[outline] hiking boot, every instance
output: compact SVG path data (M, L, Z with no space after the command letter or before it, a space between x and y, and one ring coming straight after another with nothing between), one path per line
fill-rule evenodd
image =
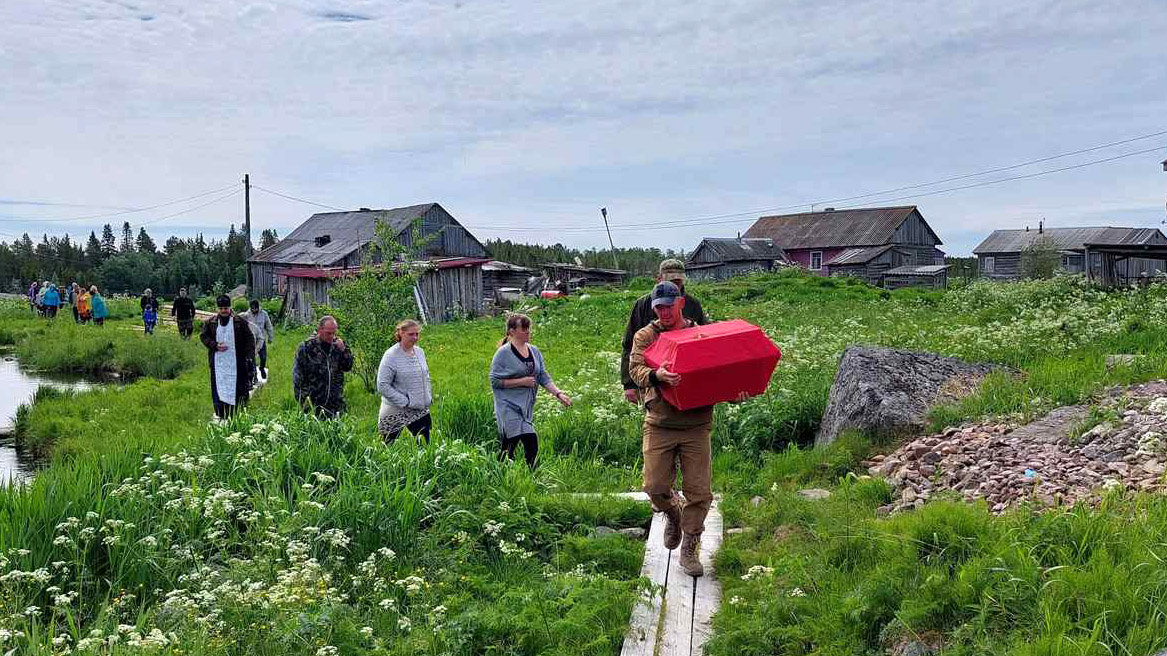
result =
M681 542L681 538L682 532L680 524L681 520L681 510L679 506L674 506L665 512L666 526L663 535L663 543L666 549L671 550L676 549Z
M679 563L688 575L695 577L700 577L704 575L704 569L698 558L700 539L700 534L693 534L685 533L683 539L680 550Z

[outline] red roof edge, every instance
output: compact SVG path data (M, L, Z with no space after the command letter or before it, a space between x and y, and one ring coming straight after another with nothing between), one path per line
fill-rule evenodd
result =
M359 271L361 267L297 267L288 269L276 270L276 275L298 278L320 279L342 277ZM420 261L429 263L440 269L459 268L481 266L491 261L491 258L457 257Z

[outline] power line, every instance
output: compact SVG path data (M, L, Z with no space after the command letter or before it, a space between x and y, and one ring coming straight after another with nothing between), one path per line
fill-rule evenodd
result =
M64 218L8 218L0 219L0 222L40 223L55 222L68 222L107 218L148 211L193 200L221 192L235 187L234 184L225 187L177 200L141 208L112 213L70 217Z
M916 189L1003 172L1148 139L1167 134L1167 129L1107 143L975 172L948 177L929 182L907 185L856 195L739 212L628 225L612 224L611 229L617 231L637 231L651 229L686 227L694 225L718 225L740 223L755 220L758 215L787 210L875 197L912 189ZM1167 148L1167 144L1147 149L1059 168L947 188L879 200L883 202L930 196L1036 177L1077 169L1127 158ZM336 211L347 211L341 208L293 196L258 186L252 185L256 189L290 200ZM545 231L543 227L521 228L509 226L465 225L466 228L507 232L522 232ZM585 233L599 232L599 227L562 227L554 229L558 232Z
M939 194L1019 180L1034 178L1055 173L1084 168L1088 166L1110 162L1156 151L1167 148L1167 143L1156 147L1111 157L1034 173L1018 175L984 182L968 184L941 190L891 198L881 199L881 203L891 201L930 196Z
M207 202L191 208L160 217L138 224L142 227L195 211L208 206L230 198L243 192L238 189L234 189L233 191Z
M930 196L1013 181L1033 178L1119 160L1160 150L1167 148L1167 143L1155 147L1059 168L964 185L938 190L889 198L881 198L878 202L885 202ZM634 231L653 229L686 227L694 225L717 225L739 223L756 220L758 214L802 207L807 207L811 203L801 203L796 205L745 212L631 225L613 225L611 230ZM467 228L502 231L527 232L546 229L544 228L517 228L509 226L498 226L466 225ZM556 228L556 232L590 233L599 232L601 228L589 227L566 227ZM836 202L833 200L815 202L815 204ZM928 186L924 184L910 187ZM957 178L964 178L972 176L960 176ZM732 219L719 221L715 219ZM888 192L880 192L874 195Z
M191 208L159 217L136 224L141 228L150 225L182 215L190 213L208 206L228 199L241 193L241 190L236 189L231 192ZM23 237L6 232L0 232L0 234L5 234L14 237L14 240L18 240Z
M1148 139L1167 134L1167 130L1165 130L1118 141L1051 156L1035 159L1020 163L947 178L931 182L904 186L887 190L842 198L814 202L813 205L842 202L913 189L921 188L1001 172L1012 170L1067 157L1105 149L1111 147Z
M251 187L269 194L283 198L327 209L338 211L349 211L336 207L312 201L307 200L267 189L258 185L252 184Z

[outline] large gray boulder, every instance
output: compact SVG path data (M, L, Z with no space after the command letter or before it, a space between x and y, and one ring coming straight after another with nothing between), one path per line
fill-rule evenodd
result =
M815 443L816 447L828 445L846 430L855 430L878 436L896 436L908 434L922 429L929 409L939 401L955 400L974 391L984 376L1000 366L989 364L970 364L954 358L928 353L877 347L851 346L844 350Z

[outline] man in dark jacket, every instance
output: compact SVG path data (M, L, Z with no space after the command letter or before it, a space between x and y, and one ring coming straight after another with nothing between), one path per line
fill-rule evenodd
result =
M640 297L633 306L623 339L620 372L626 401L634 404L639 402L638 386L629 374L629 358L633 345L634 337L640 329L650 324L656 317L652 305L651 293ZM698 300L684 292L685 278L684 263L676 259L666 259L659 264L657 282L668 281L673 283L681 290L684 299L683 310L683 317L701 326L710 323Z
M204 323L200 333L200 340L208 350L212 399L216 416L221 419L229 418L238 407L245 405L250 392L254 363L255 346L253 333L247 321L233 315L230 297L221 294L217 299L218 314Z
M344 391L344 373L352 369L354 361L353 355L342 340L336 336L338 326L334 317L325 315L318 324L316 334L306 340L298 347L293 368L293 388L295 397L306 413L314 409L318 416L334 417L345 411Z
M171 311L171 316L175 316L179 333L183 340L188 340L193 332L193 326L195 315L195 306L193 300L188 297L187 288L180 288L178 297L174 301Z

